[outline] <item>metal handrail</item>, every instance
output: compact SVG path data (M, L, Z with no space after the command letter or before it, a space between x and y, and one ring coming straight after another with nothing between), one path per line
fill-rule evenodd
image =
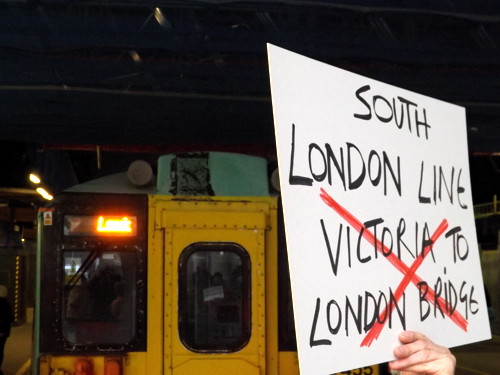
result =
M476 219L494 215L500 215L500 207L498 203L497 197L498 196L494 195L493 200L493 202L489 203L474 205L474 214Z

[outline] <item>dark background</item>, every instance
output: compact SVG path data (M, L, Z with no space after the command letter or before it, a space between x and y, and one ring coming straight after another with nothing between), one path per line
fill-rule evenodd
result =
M54 191L106 174L125 170L132 160L142 158L154 163L161 153L195 150L237 151L266 156L271 161L276 158L266 50L267 42L359 74L426 95L466 107L467 115L470 165L475 203L491 202L500 187L500 2L472 0L394 1L215 1L149 1L145 0L71 1L35 1L0 1L0 187L30 189L25 173L34 166L43 169L45 179ZM20 190L15 194L9 190L0 192L0 200L11 205L28 203L36 198Z

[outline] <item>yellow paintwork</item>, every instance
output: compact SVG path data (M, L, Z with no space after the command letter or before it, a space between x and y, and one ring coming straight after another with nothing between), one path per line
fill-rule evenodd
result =
M278 352L278 268L277 199L270 197L221 198L223 197L183 199L166 196L151 195L149 201L147 266L148 270L147 301L147 352L125 354L121 357L123 375L299 375L297 352ZM194 242L236 242L247 250L251 258L252 302L252 333L249 343L237 353L196 353L189 350L181 343L178 334L177 288L179 256L186 247ZM72 373L76 356L45 356L40 364L40 375ZM89 356L94 361L94 375L102 375L105 357ZM358 370L351 373L379 375L378 367L374 366L371 373Z
M299 370L299 366L297 352L279 352L279 367L282 374L293 375L299 375L300 371Z
M266 374L266 364L265 266L266 238L267 232L271 230L270 221L270 213L273 201L268 199L238 201L221 199L206 201L176 201L163 197L153 197L156 214L156 228L164 232L165 253L164 264L165 271L164 290L172 290L168 297L165 292L164 314L165 330L164 334L165 354L164 369L172 369L172 374L194 374L198 373L220 375L237 373L243 375ZM238 352L218 354L210 353L195 353L187 349L178 338L178 318L176 304L171 301L177 301L177 287L171 287L178 278L178 260L183 250L194 242L220 242L236 242L248 251L251 259L252 269L252 335L247 345Z

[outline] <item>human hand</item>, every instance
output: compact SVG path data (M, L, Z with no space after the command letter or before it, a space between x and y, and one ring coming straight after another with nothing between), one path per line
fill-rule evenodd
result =
M418 332L408 331L404 331L399 335L399 339L403 345L394 349L394 354L397 359L389 363L390 370L400 370L402 375L454 375L456 360L448 348L438 345L424 335Z

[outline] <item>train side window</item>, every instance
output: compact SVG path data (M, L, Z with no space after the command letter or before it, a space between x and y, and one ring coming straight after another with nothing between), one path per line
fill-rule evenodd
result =
M73 344L124 344L130 342L134 336L136 320L135 313L135 284L136 253L131 252L64 251L63 255L64 271L63 305L62 310L62 332L66 340Z
M239 245L231 243L197 243L189 246L182 253L179 262L179 334L184 346L193 351L208 352L231 352L239 350L246 345L250 338L251 316L251 302L250 259L248 253Z

